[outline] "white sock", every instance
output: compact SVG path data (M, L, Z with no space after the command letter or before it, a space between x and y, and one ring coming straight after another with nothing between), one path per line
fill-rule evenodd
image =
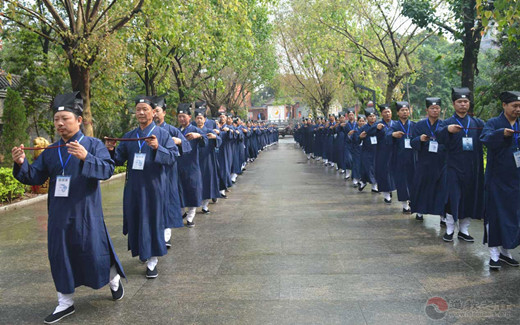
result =
M490 255L491 259L496 262L499 261L499 257L500 251L498 247L489 247Z
M147 263L147 268L151 270L151 271L155 268L158 263L158 258L154 256L153 256L148 259L146 263Z
M460 232L461 232L466 235L469 235L468 229L470 224L471 220L470 218L465 218L463 219L459 219L459 228Z
M312 157L311 156L310 154L307 154L307 158L308 160Z
M225 190L221 190L220 193L221 195L225 195Z
M447 228L446 233L449 234L453 234L455 229L455 222L453 216L453 215L446 213L446 226Z
M408 201L401 201L402 205L402 208L406 210L409 210L410 209Z
M74 293L70 294L63 294L59 292L57 292L58 298L58 305L54 311L53 314L55 314L65 310L74 304L74 299L73 301Z
M186 208L188 209L187 214L187 218L186 216L187 221L192 222L195 216L196 211L196 207L190 207Z
M359 182L360 181L356 178L353 178L353 184L358 184Z
M349 170L345 170L345 178L349 178L351 175L351 171Z
M110 279L109 285L112 291L117 291L119 288L120 275L117 272L115 265L112 265L110 269Z
M499 248L500 248L500 252L501 254L510 258L512 258L512 256L509 250L508 249L504 249L501 245Z
M388 192L383 192L383 196L386 201L387 199L387 201L391 199L390 193Z
M372 185L372 190L378 191L378 188L377 183Z
M171 228L165 228L164 232L165 242L168 242L171 238Z
M202 203L202 209L207 210L208 210L208 205L210 201L208 198L207 200L203 200Z

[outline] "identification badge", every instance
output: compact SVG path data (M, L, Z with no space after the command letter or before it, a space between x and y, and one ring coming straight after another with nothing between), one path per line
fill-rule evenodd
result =
M371 136L370 139L370 141L372 145L376 145L377 143L377 137L375 136Z
M469 137L463 137L462 140L463 151L473 151L473 138Z
M337 137L337 134L334 134L334 139L338 138Z
M436 153L438 152L438 142L433 140L429 142L429 152Z
M520 151L517 151L513 153L517 169L518 168L520 168Z
M135 170L143 170L144 168L144 166L146 154L142 153L135 153L133 163L132 169Z
M412 149L411 144L411 139L409 138L405 138L404 141L404 147L407 149Z
M68 197L69 195L70 182L71 178L70 176L57 176L56 181L55 193L54 196L57 197Z

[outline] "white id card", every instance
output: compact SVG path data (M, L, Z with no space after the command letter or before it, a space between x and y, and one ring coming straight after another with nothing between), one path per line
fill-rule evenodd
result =
M517 151L513 153L517 169L518 168L520 168L520 151Z
M405 138L404 141L404 147L407 149L412 149L411 144L411 139L409 138Z
M146 154L142 153L135 153L134 156L133 164L132 169L135 170L143 170L144 168L144 166Z
M462 140L463 151L473 151L473 139L470 137L463 137Z
M429 143L429 152L436 153L438 152L438 142L433 140L432 139Z
M57 197L68 197L69 195L70 182L71 178L70 176L57 176L54 196Z
M370 141L372 145L376 145L377 143L377 137L375 136L371 136L370 139Z

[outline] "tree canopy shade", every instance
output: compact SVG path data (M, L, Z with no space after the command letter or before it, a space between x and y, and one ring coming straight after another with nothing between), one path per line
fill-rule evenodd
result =
M92 115L90 106L91 70L95 62L105 49L107 39L132 19L134 15L138 13L143 4L144 0L127 1L119 0L108 1L104 0L80 0L75 3L70 0L39 0L35 3L30 1L8 0L3 0L3 17L20 26L37 34L44 39L60 45L65 52L68 60L68 70L73 90L80 91L84 101L84 130L86 135L93 136ZM43 32L40 26L44 25L48 33Z
M402 7L402 11L404 15L411 18L416 25L425 28L440 28L445 32L452 34L455 39L461 41L464 49L464 52L461 63L461 87L467 87L473 91L475 83L475 75L478 74L478 56L484 28L481 17L477 14L476 0L403 0Z

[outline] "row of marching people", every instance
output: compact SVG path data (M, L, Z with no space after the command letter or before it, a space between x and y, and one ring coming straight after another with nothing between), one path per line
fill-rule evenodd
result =
M254 161L262 150L278 142L278 131L275 127L252 121L245 123L239 118L223 113L214 121L206 117L206 102L182 103L177 106L178 128L168 124L164 120L168 109L164 96L140 96L135 102L135 116L139 126L119 138L106 138L104 143L98 139L84 135L82 131L83 101L79 92L57 96L53 102L54 124L60 140L49 147L30 165L24 152L35 148L13 147L12 152L14 177L24 184L39 185L49 180L48 213L48 252L52 275L58 296L58 306L43 322L51 324L75 312L74 303L74 288L83 285L97 289L109 284L113 300L121 300L125 294L121 279L126 277L104 223L99 182L112 176L115 166L128 165L123 200L123 232L128 238L127 249L146 266L146 278L152 279L158 276L157 265L159 257L166 255L171 243L171 229L181 227L194 227L196 210L200 207L203 214L209 214L209 202L228 197L226 193L245 169L247 163Z
M499 116L485 121L469 115L471 93L468 88L452 88L453 116L440 120L441 99L433 97L425 99L427 118L417 122L411 121L409 103L402 101L395 103L397 119L393 120L390 105L379 105L382 118L378 120L376 110L366 109L366 115L355 116L353 110L340 115L338 121L332 114L326 123L322 117L315 120L306 119L295 127L295 138L309 159L323 160L325 166L335 166L347 179L352 177L354 185L361 192L370 182L373 193L383 193L383 203L392 204L392 192L396 191L398 200L402 205L402 212L406 214L416 213L415 218L420 221L425 214L441 216L440 225L447 227L442 239L447 242L453 242L456 228L458 228L457 239L466 242L475 242L469 231L470 221L484 219L484 235L483 242L488 244L490 251L489 268L500 269L503 263L512 266L520 266L509 252L520 244L520 148L519 143L520 91L504 91L499 96L504 111ZM487 148L487 164L484 170L484 152Z

